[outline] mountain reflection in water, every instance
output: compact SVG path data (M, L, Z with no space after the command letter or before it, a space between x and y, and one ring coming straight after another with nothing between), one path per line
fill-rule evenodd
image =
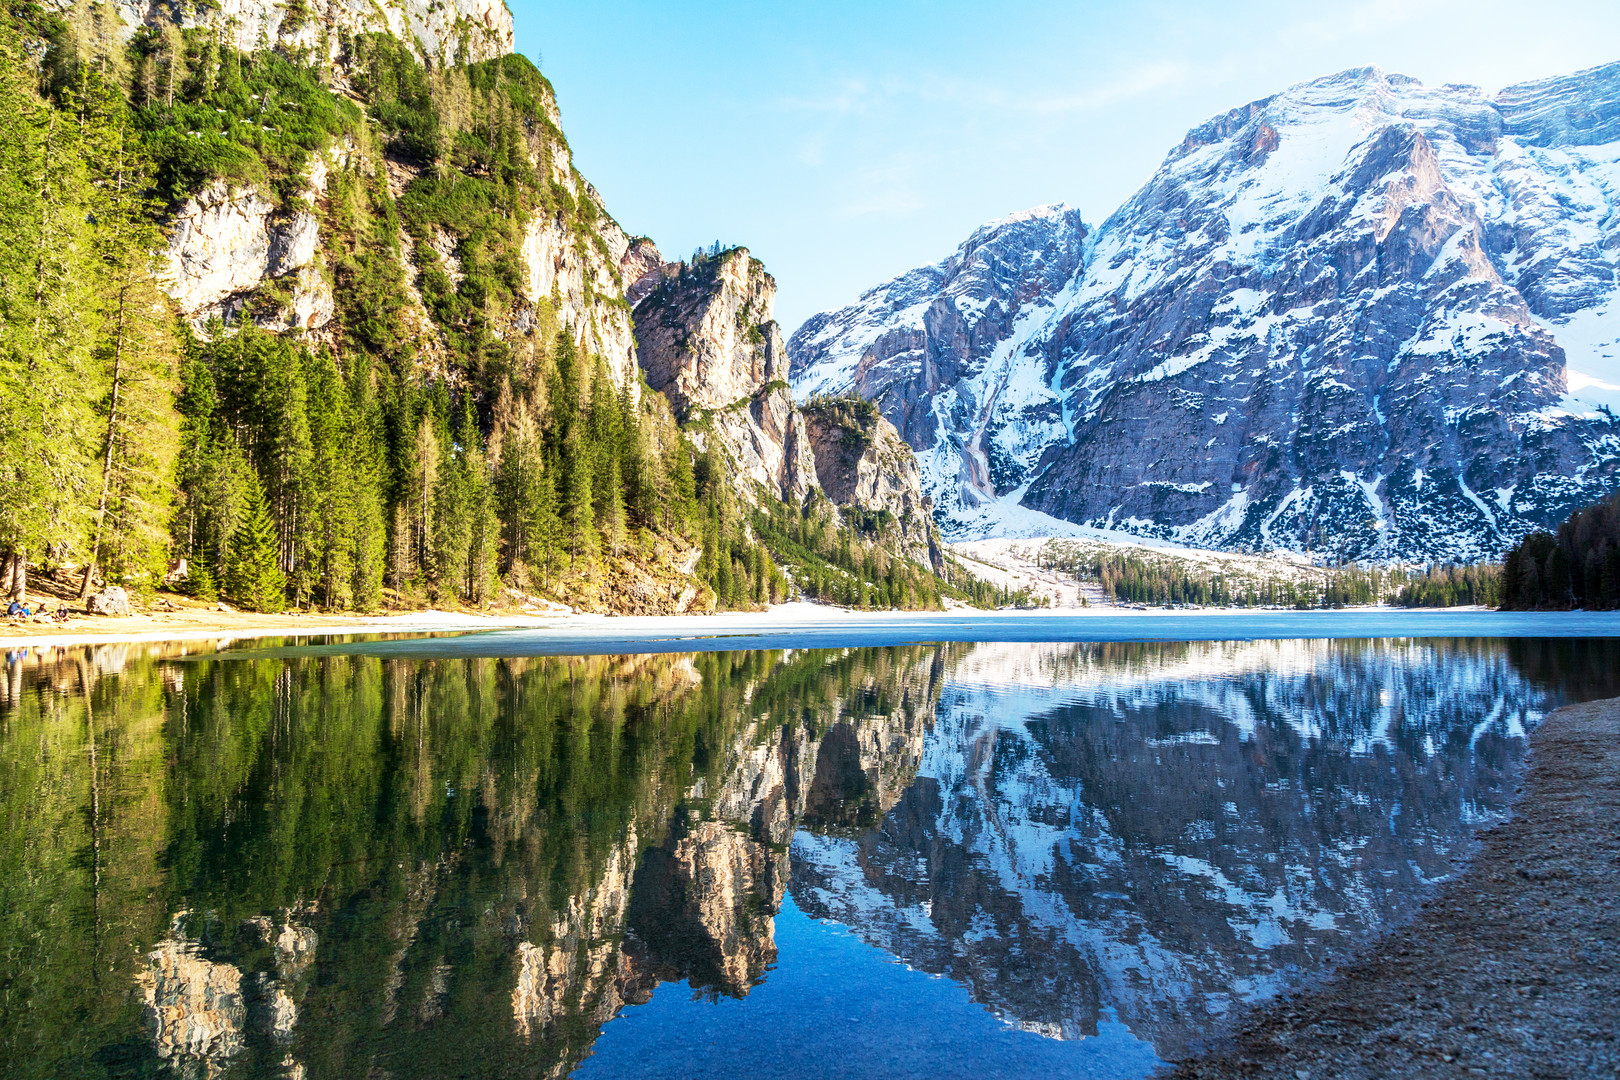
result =
M776 923L791 890L794 912L832 921L918 972L948 976L992 1022L1066 1041L1117 1029L1174 1056L1236 1007L1321 968L1339 949L1405 915L1467 849L1471 830L1505 813L1529 725L1559 701L1618 693L1616 642L1435 640L896 646L824 651L434 659L322 654L251 660L137 645L13 653L0 688L0 1053L9 1076L565 1076L585 1060L635 1062L642 1027L605 1023L674 982L695 998L669 1014L697 1017L773 984L799 986L777 964ZM768 1038L821 1041L837 1065L837 1032L784 1028ZM732 1057L735 1072L782 1073L783 1061ZM907 1071L902 1038L891 1061L868 1061L874 1073ZM1151 1052L1114 1071L1139 1075ZM837 963L815 976L837 986Z

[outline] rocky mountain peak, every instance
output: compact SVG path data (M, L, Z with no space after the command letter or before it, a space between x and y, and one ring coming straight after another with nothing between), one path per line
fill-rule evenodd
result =
M1059 203L1019 213L981 226L952 256L870 290L852 307L814 316L795 332L789 345L796 392L802 397L854 392L878 402L884 414L917 452L924 484L941 522L950 522L1017 486L1061 421L1049 388L1026 374L1040 366L1026 361L1027 335L1041 313L1052 310L1081 269L1089 230L1076 209Z
M721 409L752 397L773 381L786 381L786 351L774 317L775 281L744 247L702 255L690 262L664 264L657 279L636 305L637 336L649 385L669 396L678 412Z
M1236 108L1192 129L1147 182L1066 260L1037 244L990 274L998 283L1039 280L1039 289L997 289L997 302L952 318L938 305L952 261L905 274L841 310L812 317L788 343L800 391L850 388L876 401L918 453L940 526L955 536L1062 531L1068 522L1238 549L1294 548L1341 557L1466 559L1497 553L1515 536L1620 483L1620 427L1589 394L1620 396L1620 304L1615 303L1620 235L1620 151L1609 126L1620 121L1620 64L1487 94L1475 87L1433 86L1372 67L1336 73ZM958 251L966 259L985 231Z
M774 316L775 281L744 247L701 253L689 262L666 264L637 283L634 317L639 360L649 386L665 394L678 415L695 425L695 439L702 444L715 437L745 478L757 482L783 501L798 502L817 484L814 461L787 383L787 352Z

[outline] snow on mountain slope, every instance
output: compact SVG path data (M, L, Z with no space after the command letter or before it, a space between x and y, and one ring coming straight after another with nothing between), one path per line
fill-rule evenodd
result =
M798 398L855 392L876 401L917 453L925 490L934 498L936 519L957 531L984 515L982 509L1019 485L1047 445L1063 433L1058 393L1043 381L1044 360L1033 355L1045 316L1063 303L1079 269L1087 230L1076 210L1059 204L1016 214L981 227L950 257L937 265L914 270L868 292L852 307L814 316L795 332L788 348Z
M1349 558L1471 559L1493 555L1528 528L1556 523L1573 507L1620 486L1620 425L1603 406L1620 402L1620 64L1486 94L1472 87L1432 87L1369 67L1305 83L1195 127L1140 190L1090 236L1073 212L1048 208L982 229L950 260L872 290L855 306L812 318L788 343L798 392L853 390L878 401L919 453L941 526L953 540L1016 531L1020 512L1199 545L1245 550L1291 549ZM989 247L994 271L953 293L954 276ZM996 306L989 327L964 299ZM1083 251L1083 261L1052 258L1053 249Z

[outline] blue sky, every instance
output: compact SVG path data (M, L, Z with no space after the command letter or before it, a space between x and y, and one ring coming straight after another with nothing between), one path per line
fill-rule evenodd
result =
M1097 224L1145 180L1187 129L1216 114L1302 80L1371 63L1433 83L1462 82L1493 88L1620 59L1620 3L1565 0L1354 0L1344 3L971 3L957 2L683 3L676 0L511 0L518 50L533 58L555 85L576 163L627 231L653 236L670 259L716 240L747 245L778 279L778 318L787 332L815 311L848 303L864 289L907 269L943 258L981 222L1030 206L1065 200Z

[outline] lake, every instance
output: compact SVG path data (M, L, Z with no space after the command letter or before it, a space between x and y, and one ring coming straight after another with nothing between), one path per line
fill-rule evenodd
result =
M426 638L101 645L12 651L0 680L0 1064L8 1077L902 1077L1140 1077L1205 1040L1240 1008L1302 981L1411 912L1510 805L1533 724L1558 704L1620 694L1620 634L1612 620L1483 616L1317 620L1273 616L1130 620L914 621L785 630L742 624L734 635L630 640L609 620L583 633L528 631Z

